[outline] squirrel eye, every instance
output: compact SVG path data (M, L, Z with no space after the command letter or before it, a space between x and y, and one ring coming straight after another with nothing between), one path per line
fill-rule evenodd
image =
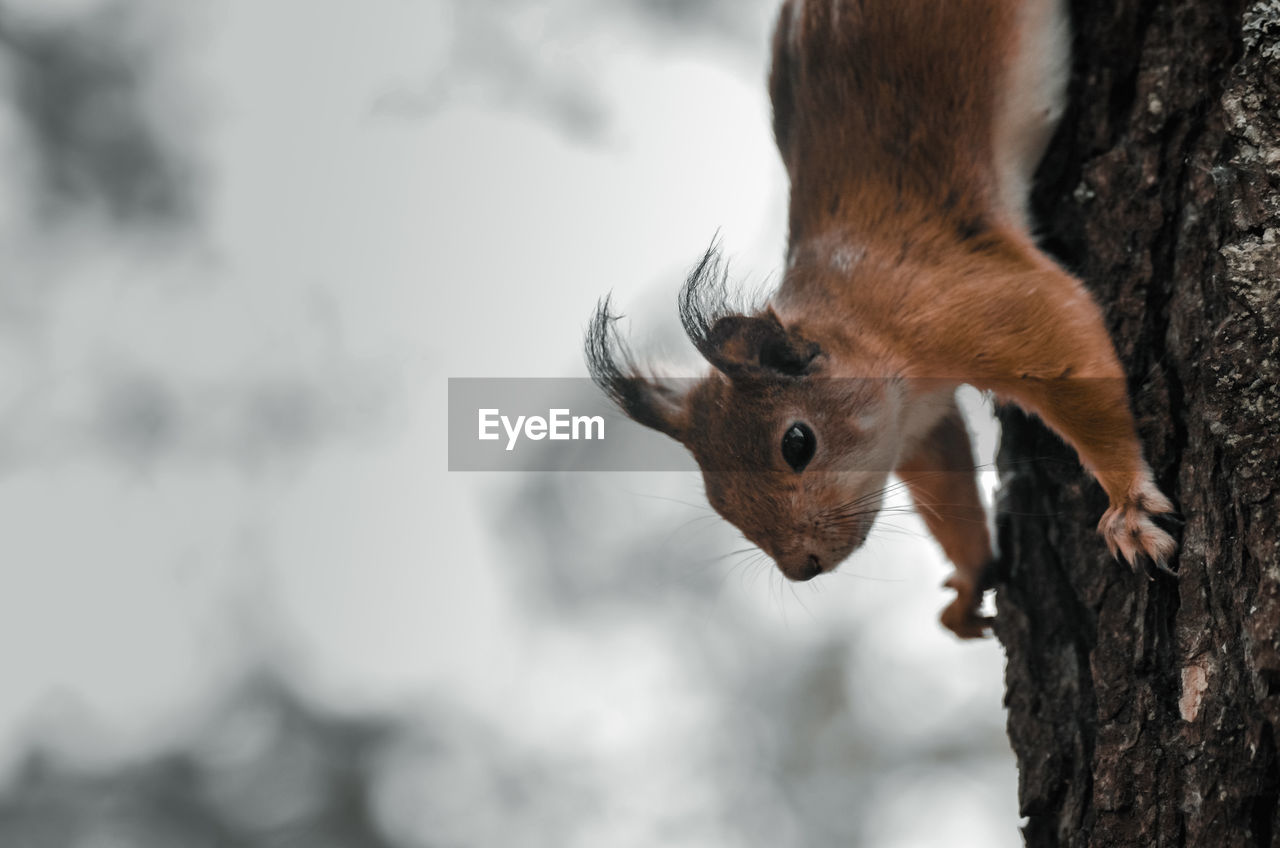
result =
M801 472L814 456L816 449L816 437L810 428L802 422L795 422L788 429L783 437L781 446L783 458L794 471Z

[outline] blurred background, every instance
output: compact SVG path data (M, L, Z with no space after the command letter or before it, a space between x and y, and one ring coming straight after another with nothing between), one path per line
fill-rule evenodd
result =
M1017 846L1014 764L1003 731L1001 651L996 643L960 644L936 624L947 567L916 517L891 509L864 548L832 576L792 587L707 508L696 474L447 472L447 377L581 377L580 333L598 296L613 289L640 346L680 356L674 291L718 229L735 278L751 286L776 278L785 243L786 179L772 145L764 83L774 0L0 0L0 622L0 846L19 848L550 846ZM964 396L983 462L990 463L997 435L982 397Z

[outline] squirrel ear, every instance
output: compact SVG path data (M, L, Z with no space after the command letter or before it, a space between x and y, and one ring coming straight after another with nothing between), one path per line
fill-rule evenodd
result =
M644 377L632 376L611 382L606 390L614 401L625 414L637 423L655 430L683 443L688 430L688 415L685 393L660 381Z
M700 349L712 365L732 378L743 377L784 376L795 377L810 373L821 350L818 344L803 337L798 331L785 329L774 310L770 307L761 316L730 315L719 318L711 327Z

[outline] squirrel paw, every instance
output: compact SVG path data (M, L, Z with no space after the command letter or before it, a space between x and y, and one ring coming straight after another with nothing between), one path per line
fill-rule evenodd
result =
M1136 570L1143 569L1151 576L1151 567L1169 574L1176 574L1169 568L1168 561L1178 546L1176 540L1159 525L1181 523L1171 503L1153 484L1148 483L1139 494L1124 504L1111 506L1103 515L1098 526L1098 531L1103 537L1113 557L1123 560Z
M957 573L952 575L943 585L958 592L956 599L941 613L940 620L943 625L961 639L973 639L984 638L988 635L994 619L979 614L978 609L981 602L981 593L975 591L971 581Z

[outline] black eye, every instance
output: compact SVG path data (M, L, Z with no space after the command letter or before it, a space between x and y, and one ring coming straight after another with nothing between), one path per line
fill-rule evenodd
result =
M781 446L783 458L794 471L800 472L812 459L816 450L816 437L810 428L802 422L794 422L783 437Z

